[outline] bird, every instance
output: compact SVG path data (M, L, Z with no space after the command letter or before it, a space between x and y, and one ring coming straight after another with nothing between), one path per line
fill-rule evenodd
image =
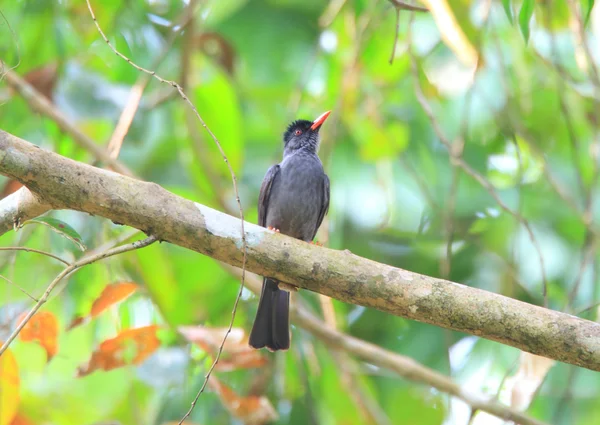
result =
M326 111L313 121L301 119L293 121L287 128L283 135L284 148L282 161L268 169L262 183L258 200L258 224L271 230L283 234L311 243L329 209L330 191L330 183L318 154L320 139L319 131L331 111ZM290 292L280 288L277 280L268 277L264 277L257 313L249 338L249 345L256 349L266 347L269 351L288 350L290 345L290 335L289 310Z

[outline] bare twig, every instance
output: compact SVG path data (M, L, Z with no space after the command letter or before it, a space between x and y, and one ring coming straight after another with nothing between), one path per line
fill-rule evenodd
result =
M102 147L98 145L84 133L79 129L51 103L32 86L21 77L13 71L7 70L4 75L8 84L18 92L31 107L54 121L60 128L71 136L74 142L84 149L89 152L97 159L105 163L116 171L124 175L133 176L133 173L123 164L110 156Z
M238 306L244 288L244 284L242 283L237 296L235 300L228 328L222 340L215 358L205 376L204 382L194 398L188 410L178 423L178 425L182 425L183 423L191 414L196 405L199 398L204 391L209 381L209 379L220 358L223 351L226 340L232 329ZM245 281L245 271L242 267L242 280Z
M17 52L17 64L7 69L10 71L18 68L21 62L20 47L18 41L18 37L4 13L0 9L0 14L5 22L10 32L16 48ZM4 75L6 71L4 62L0 59L0 81Z
M84 266L103 259L116 255L145 247L157 241L158 237L150 236L143 240L137 241L127 245L117 247L95 255L87 256L68 266L51 282L42 296L35 305L11 334L4 343L0 349L0 356L6 350L11 343L19 334L26 324L47 300L51 292L62 279Z
M19 290L31 299L36 302L38 302L38 300L27 292L27 291L20 286L15 283L11 280L4 276L0 274L0 278L13 285L19 289Z
M539 257L540 269L543 285L543 289L544 305L547 306L547 291L548 285L543 255L539 244L528 221L521 215L509 208L500 197L491 183L484 177L465 162L463 158L455 155L452 145L443 132L440 125L435 116L430 105L425 96L419 83L417 64L415 55L412 48L409 48L409 53L411 60L411 68L415 84L415 91L417 99L422 108L428 117L437 136L440 141L448 150L450 157L451 165L460 167L467 174L480 184L494 199L501 208L515 218L525 229ZM409 25L408 35L409 45L411 42L411 22Z
M600 79L599 72L596 66L595 61L590 49L585 32L585 28L580 10L580 5L574 0L568 0L568 3L571 9L571 12L575 18L576 33L579 43L582 46L586 56L587 64L591 71L590 73L592 81L593 81L597 88L600 88Z
M588 232L586 232L586 236L582 250L582 257L578 271L571 287L569 294L566 308L568 310L572 307L574 303L587 266L593 261L597 248L598 240Z
M229 329L232 327L238 302L244 287L246 261L247 259L247 245L244 222L244 215L237 184L237 179L232 167L219 141L214 133L209 128L201 117L197 109L177 82L163 79L153 70L146 69L136 64L130 59L117 50L110 42L99 25L91 5L90 0L86 0L87 5L91 16L99 33L112 51L135 68L153 77L162 83L169 85L176 89L181 97L189 106L193 111L200 123L212 138L229 170L237 203L239 208L240 226L240 230L243 249L243 256L242 273L240 291L236 299L232 313L232 318ZM187 418L193 409L198 398L206 386L211 373L219 360L221 352L229 332L227 332L223 340L216 358L208 372L204 383L193 402L189 411L180 422L181 423Z
M399 35L400 27L400 8L396 8L396 22L394 34L393 44L391 52L389 61L390 65L392 65L394 60L397 48L397 44Z
M389 0L390 2L396 9L401 10L406 10L416 12L430 12L427 8L419 6L409 4L405 2L398 0Z
M338 14L346 2L346 0L331 0L329 4L319 19L319 27L324 28L330 25Z
M118 157L124 139L129 130L141 101L144 90L152 79L151 74L143 73L138 79L130 91L127 101L119 118L118 122L108 143L107 150L110 156L115 159ZM164 60L167 56L174 42L180 34L186 27L193 17L194 10L197 0L194 0L189 2L180 17L176 21L177 23L169 34L161 51L155 59L150 68L155 70Z
M32 252L44 255L55 259L59 261L68 266L71 264L67 261L55 255L48 252L31 248L25 247L0 247L0 251L17 251L19 250L28 252Z

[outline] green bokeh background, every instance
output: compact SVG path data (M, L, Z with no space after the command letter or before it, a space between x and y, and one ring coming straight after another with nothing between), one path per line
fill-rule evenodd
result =
M387 0L352 0L332 15L329 2L314 0L208 0L195 7L193 26L176 39L156 72L164 78L180 82L210 129L217 135L235 173L246 220L256 222L256 200L264 172L281 158L281 135L291 119L316 117L325 110L333 110L322 131L321 157L331 180L331 209L318 238L330 247L417 272L447 279L541 305L544 283L539 254L543 257L549 307L577 314L600 300L598 277L600 258L594 246L588 261L582 261L590 244L590 226L580 218L586 207L593 222L598 223L599 84L576 58L582 55L568 21L573 17L565 3L494 1L484 22L486 2L449 2L462 29L483 60L472 85L472 73L443 42L432 16L401 11L394 62L389 64L396 25L396 11ZM21 412L35 424L160 424L182 418L210 365L199 348L190 346L173 331L180 325L228 326L240 281L208 257L163 243L88 266L71 277L44 308L57 314L61 327L59 354L48 364L40 346L17 341L11 346L21 368ZM251 393L267 369L273 374L265 393L279 414L280 424L467 424L470 413L466 405L432 389L352 358L343 361L326 345L294 325L292 350L271 356L267 368L215 374L241 396ZM0 58L20 75L56 63L55 105L99 145L106 145L139 72L109 49L97 32L84 1L1 1ZM118 158L140 176L189 199L235 214L237 209L229 172L212 140L169 87L153 80L149 85ZM520 351L508 346L334 301L338 329L414 359L456 380L468 390L494 396L504 376L515 370ZM142 67L152 67L185 5L177 0L147 1L93 1L97 20L114 46ZM600 414L598 373L558 363L551 369L527 413L553 424L594 424ZM98 344L123 329L157 323L170 328L159 351L142 365L75 378L77 368L87 361ZM98 164L52 121L35 112L0 79L0 128L36 144L82 162ZM0 273L38 297L61 268L54 260L24 252L0 255ZM75 245L44 226L32 225L0 237L0 246L26 245L72 259L82 255ZM90 250L131 231L102 219L66 210L49 214L73 226ZM107 283L131 279L142 286L138 293L94 321L68 332L64 328L77 316L86 314ZM455 166L414 93L418 83L448 141L464 141L463 161L487 182L488 188ZM18 288L2 281L0 287L0 338L5 338L15 315L31 307L31 302ZM190 418L193 423L237 423L214 392L205 393ZM256 309L257 297L245 291L234 324L249 331ZM593 12L585 28L592 50L600 27L600 13ZM321 316L320 302L314 294L303 292L300 296ZM517 216L526 220L540 248L538 252ZM491 416L478 415L473 424L499 424ZM574 209L557 192L554 182L571 198ZM410 49L415 52L417 79L411 70ZM596 320L595 306L580 315ZM584 17L594 2L580 2ZM570 299L569 293L579 279L579 291ZM352 365L352 383L347 382L348 365ZM510 403L510 394L502 393L501 400ZM502 209L489 186L507 208Z

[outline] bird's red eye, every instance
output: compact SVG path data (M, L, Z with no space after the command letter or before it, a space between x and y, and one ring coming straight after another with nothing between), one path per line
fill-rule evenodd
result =
M296 129L298 130L295 130L295 135L298 136L302 134L302 131L300 129Z

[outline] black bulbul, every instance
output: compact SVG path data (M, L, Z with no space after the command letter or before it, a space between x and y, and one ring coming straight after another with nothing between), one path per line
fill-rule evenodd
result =
M258 219L259 225L310 243L314 238L329 208L330 190L329 179L317 154L320 139L319 130L331 111L327 111L313 121L303 120L296 120L289 125L283 136L284 142L283 160L278 164L270 167L265 176L261 187L258 203ZM289 317L289 292L279 288L276 280L264 277L263 285L257 313L248 343L254 348L266 347L272 351L288 349L290 344Z

